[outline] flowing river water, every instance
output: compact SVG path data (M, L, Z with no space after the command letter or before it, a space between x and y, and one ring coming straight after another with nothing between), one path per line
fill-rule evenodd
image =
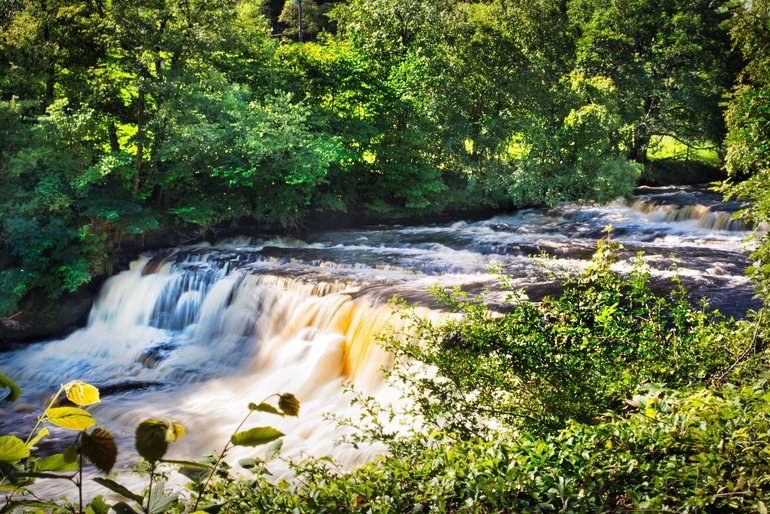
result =
M77 378L100 387L103 401L92 409L97 422L119 438L120 464L136 462L132 444L134 427L145 418L167 418L183 423L189 434L173 446L173 457L193 459L223 446L246 412L248 402L257 402L274 393L292 392L303 402L299 418L253 417L252 425L273 425L286 433L284 455L332 455L348 467L364 461L379 449L363 450L334 445L340 430L324 413L353 413L342 383L349 382L387 402L396 393L382 383L380 368L388 365L388 355L376 344L377 336L388 330L401 331L405 322L387 304L394 294L423 307L422 314L442 318L426 289L432 285L459 286L473 294L490 288L489 302L500 302L504 294L486 268L495 263L534 301L558 290L535 254L548 253L559 265L575 268L589 260L605 226L613 225L612 238L624 244L619 266L622 270L639 251L646 255L657 287L663 287L677 273L695 298L705 296L726 315L741 316L752 304L752 289L743 274L747 256L743 241L749 233L741 223L729 220L737 205L721 204L718 196L693 188L641 188L634 199L601 206L562 205L551 209L528 209L475 222L316 232L302 238L240 238L171 249L137 258L128 269L107 280L95 302L86 327L61 340L43 342L0 354L0 370L23 387L22 399L0 410L0 433L15 433L26 438L45 400L63 383ZM250 449L236 452L232 460L261 453ZM50 443L54 448L63 433L54 432Z

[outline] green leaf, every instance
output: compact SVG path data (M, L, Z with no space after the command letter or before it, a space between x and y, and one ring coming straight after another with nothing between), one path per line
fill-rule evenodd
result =
M89 433L83 434L81 445L83 455L89 459L96 467L105 473L109 473L115 464L117 456L117 447L114 438L110 432L102 428L96 428Z
M0 436L0 462L12 462L24 459L30 456L30 449L22 440L15 436Z
M52 455L41 460L36 463L36 471L43 472L57 472L78 471L78 464L74 461L67 461L63 453L61 453Z
M33 448L41 439L49 434L49 430L46 428L42 428L28 444L29 448Z
M232 444L238 446L257 446L271 442L277 439L285 434L272 427L256 427L249 430L235 433L231 438Z
M100 401L99 391L96 387L80 381L73 381L63 386L66 392L66 395L68 399L77 405L82 406L86 406Z
M195 512L203 512L209 514L216 514L220 512L224 506L224 504L209 504L211 505L206 505L202 507L197 511Z
M266 452L265 459L269 461L279 454L281 449L283 445L283 439L278 439L269 446Z
M134 493L122 485L118 483L113 480L99 477L93 479L94 481L112 491L120 495L133 500L141 505L143 498L142 496ZM115 509L116 505L112 508ZM130 510L133 512L133 509Z
M178 495L176 494L169 496L165 495L164 488L164 484L160 483L153 488L147 512L150 514L162 514L167 512L172 507L178 503Z
M57 408L48 408L45 412L49 422L55 425L74 430L84 430L95 425L95 421L90 413L82 409L74 407L61 407Z
M112 504L112 509L118 514L140 514L130 506L124 502L119 502L113 505Z
M4 507L3 512L10 512L14 511L18 507L30 507L38 509L54 509L58 506L53 501L49 502L37 500L12 500L7 503ZM24 509L20 512L30 512L26 509Z
M7 377L4 374L0 373L0 386L10 389L6 396L0 399L0 401L5 401L12 402L18 399L21 394L21 389L12 381Z
M139 424L136 430L135 437L135 447L138 453L145 459L150 462L156 462L161 459L168 449L168 435L169 425L164 421L153 419L148 419Z
M249 409L253 411L257 411L269 413L277 415L283 415L278 409L271 405L264 402L257 405L253 403L249 404Z
M256 467L261 463L263 462L263 461L253 458L246 458L238 460L238 464L242 467L250 470Z
M205 469L197 467L182 466L178 470L178 472L189 479L194 483L199 484L206 480L211 473L211 469Z
M71 463L77 461L78 457L78 450L75 445L71 445L66 448L62 455L65 462Z
M93 499L85 510L86 514L108 514L110 507L104 500L102 496L98 496Z
M0 475L10 482L11 486L6 489L11 490L16 489L16 488L21 480L19 473L23 472L23 469L15 462L8 462L0 461Z

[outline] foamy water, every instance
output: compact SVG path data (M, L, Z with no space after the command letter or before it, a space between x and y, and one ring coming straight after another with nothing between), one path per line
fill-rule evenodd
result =
M368 230L326 231L308 235L305 239L240 237L143 256L105 283L91 313L88 326L61 340L41 343L0 355L0 370L19 383L25 393L19 402L3 407L0 431L27 435L46 398L63 383L76 378L99 386L104 400L92 409L97 422L120 438L120 464L134 463L133 429L144 418L169 418L184 424L189 434L173 446L173 457L191 459L223 447L252 402L258 402L275 393L292 392L303 402L299 418L281 418L259 413L248 426L273 425L286 433L283 453L288 457L333 455L345 468L360 464L382 449L335 446L341 430L324 414L358 415L342 385L349 382L384 401L395 401L399 394L384 384L379 370L389 365L390 357L376 342L383 333L405 333L408 325L387 303L394 294L423 307L421 313L439 320L448 314L438 311L426 290L431 285L458 286L474 294L490 288L489 300L498 302L504 295L486 268L494 263L534 300L554 289L551 279L533 255L544 252L566 267L578 267L591 255L606 224L614 227L612 238L626 245L618 269L630 266L629 261L638 251L646 252L656 282L662 283L676 272L695 295L710 296L719 307L738 314L751 304L751 289L745 277L747 227L729 221L730 211L721 211L711 195L689 190L650 191L630 202L619 201L603 206L562 205L554 209L530 209L481 221L417 227L386 227ZM259 454L265 450L237 449L229 461ZM56 431L50 439L56 441L64 435ZM49 485L51 492L69 493Z

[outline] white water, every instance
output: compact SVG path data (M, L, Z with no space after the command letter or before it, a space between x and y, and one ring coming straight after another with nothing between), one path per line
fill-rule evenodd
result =
M0 370L22 385L23 399L2 411L1 431L27 435L45 399L63 383L77 378L99 386L104 401L93 409L97 422L120 437L121 463L131 463L135 457L131 447L134 427L145 418L170 418L185 425L189 434L174 446L173 456L192 459L223 446L252 402L259 402L274 393L293 392L302 402L300 418L255 417L250 426L270 424L286 432L284 455L333 455L347 468L370 458L378 449L359 450L334 444L340 430L324 417L324 413L354 414L341 384L350 382L385 401L396 399L396 393L383 385L379 370L390 361L375 339L386 330L404 331L403 320L386 305L393 293L419 304L433 305L426 290L431 284L458 285L473 293L492 287L491 300L501 297L485 267L495 262L535 299L550 291L550 278L529 255L545 251L566 266L579 266L591 253L606 224L615 226L613 237L626 245L628 259L638 251L647 252L657 281L671 276L674 263L693 294L711 296L719 306L738 312L750 304L751 289L742 274L746 255L741 243L748 233L724 221L729 218L697 191L653 191L631 203L621 201L605 206L563 206L549 210L527 210L478 222L459 222L445 225L328 232L309 235L305 240L236 238L213 244L174 249L163 257L144 256L106 282L92 310L88 326L66 338L0 355ZM262 451L243 450L234 453L231 461ZM671 196L689 203L681 207L666 201ZM424 309L423 314L441 317L437 312Z

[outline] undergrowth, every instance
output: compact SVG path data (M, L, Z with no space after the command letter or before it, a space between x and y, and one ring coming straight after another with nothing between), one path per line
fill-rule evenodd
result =
M693 303L677 281L669 294L657 294L650 288L650 271L640 256L627 274L613 268L619 246L607 237L600 242L591 264L581 271L556 271L563 293L532 304L512 289L506 312L492 312L481 298L467 299L460 291L434 290L435 297L461 316L436 326L403 308L413 325L413 336L384 341L396 358L388 379L399 384L406 397L398 406L382 406L359 393L362 417L340 421L359 429L345 444L375 441L387 445L387 454L355 470L346 472L329 457L292 463L293 481L272 481L266 463L281 448L274 443L265 458L239 463L253 472L248 478L235 478L223 460L231 444L257 445L273 441L283 434L267 426L237 431L221 453L205 461L166 461L163 456L170 440L184 433L173 421L147 420L138 427L136 449L144 459L150 483L143 493L133 493L108 477L96 481L129 500L110 505L100 496L86 505L68 500L18 500L31 481L57 472L81 488L84 457L103 471L111 470L114 456L105 462L84 443L98 437L91 423L77 427L73 449L59 456L35 457L37 439L46 435L37 426L26 441L7 436L0 437L0 464L8 497L3 512L29 508L98 513L115 512L363 512L766 512L770 486L770 391L766 325L761 311L747 321L726 320L704 303ZM154 472L161 462L191 479L185 491L168 491ZM249 412L297 415L298 405L292 395L280 395L277 407L265 402L249 405ZM50 405L39 420L56 424L62 413ZM11 381L3 377L11 401L19 395ZM85 385L70 383L61 391L81 390ZM45 469L45 462L66 465L66 469Z

